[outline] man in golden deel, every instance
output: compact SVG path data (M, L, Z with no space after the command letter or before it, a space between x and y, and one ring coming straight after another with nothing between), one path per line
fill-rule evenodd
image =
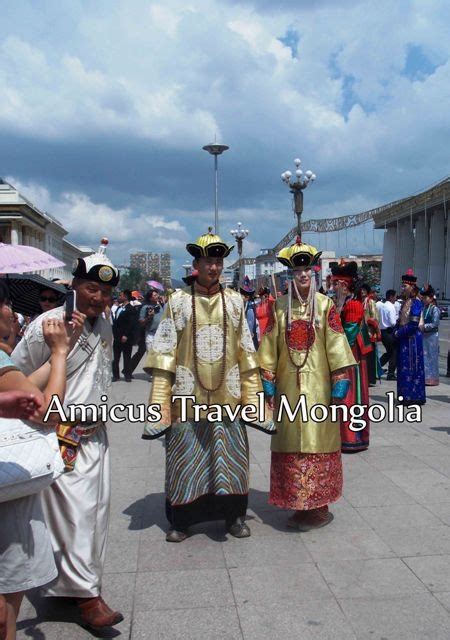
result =
M347 369L356 365L334 303L327 297L317 292L312 267L317 265L321 254L313 247L302 243L299 238L295 244L280 251L277 258L288 270L288 293L276 301L273 328L263 336L259 351L264 387L269 403L274 406L274 416L277 433L272 437L270 503L295 512L288 518L288 526L306 531L328 525L333 518L327 506L341 497L343 484L339 420L333 421L330 415L322 422L322 412L313 420L310 413L313 405L320 404L329 407L330 403L340 404L348 391L349 385ZM306 416L300 411L292 418L302 394L307 412ZM279 409L287 401L292 412L284 411L280 416Z
M187 538L189 525L204 521L219 519L225 520L226 530L235 537L244 538L251 534L245 521L249 487L249 453L246 424L272 433L273 421L232 419L214 414L212 405L226 406L233 411L239 404L259 406L263 398L258 360L245 316L242 297L239 293L222 287L219 281L223 267L223 260L233 250L210 230L195 242L187 245L187 251L194 257L193 266L197 274L188 287L177 291L169 298L146 363L146 370L153 370L153 382L149 403L161 405L161 422L146 424L143 437L149 439L166 434L166 513L171 527L165 539L170 542L180 542ZM208 405L196 420L194 403ZM196 399L181 398L172 402L173 396L192 396ZM186 408L186 416L182 416L183 403Z

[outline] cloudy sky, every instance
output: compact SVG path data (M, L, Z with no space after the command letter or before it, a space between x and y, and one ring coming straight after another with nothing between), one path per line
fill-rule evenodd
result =
M74 242L93 244L103 235L108 235L113 258L126 263L130 250L171 250L176 263L174 277L180 277L185 243L205 231L213 219L213 159L200 148L216 137L231 147L220 159L220 218L223 237L240 221L250 230L247 255L274 244L294 225L290 200L279 175L298 157L319 176L305 194L305 218L333 217L362 211L418 191L449 174L450 90L450 3L446 0L187 0L63 0L5 0L2 4L2 27L0 39L0 120L1 146L0 173L42 208L61 219ZM308 236L306 240L341 253L371 251L381 247L382 233L366 229L347 234L347 238Z

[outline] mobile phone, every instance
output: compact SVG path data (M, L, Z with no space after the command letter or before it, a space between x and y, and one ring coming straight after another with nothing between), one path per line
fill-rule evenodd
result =
M72 321L73 312L76 308L76 293L74 290L70 290L66 293L65 306L65 318L68 323Z

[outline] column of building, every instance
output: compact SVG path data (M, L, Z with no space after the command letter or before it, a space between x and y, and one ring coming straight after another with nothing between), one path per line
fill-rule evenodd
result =
M430 240L429 263L429 269L427 281L436 288L443 286L445 275L445 225L443 208L434 209L431 217L430 226Z
M393 288L397 289L401 280L401 276L409 269L413 268L414 256L414 235L410 218L408 218L397 222L396 237L395 263L394 276L394 284Z
M383 242L383 258L381 274L381 293L384 297L386 290L392 288L397 289L397 283L394 283L395 272L396 232L397 234L396 227L388 227L385 232Z
M443 292L446 299L450 299L450 243L449 220L449 216L447 210L444 214L445 243L445 266L444 279Z
M414 257L414 272L417 277L417 281L420 286L428 280L429 272L429 215L424 212L421 212L416 219L415 228Z

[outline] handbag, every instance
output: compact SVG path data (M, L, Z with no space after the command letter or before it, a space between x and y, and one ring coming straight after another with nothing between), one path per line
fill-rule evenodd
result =
M0 419L0 503L13 500L37 493L47 487L64 472L64 466L59 449L57 437L54 429L47 427L39 428L31 423L17 419Z

